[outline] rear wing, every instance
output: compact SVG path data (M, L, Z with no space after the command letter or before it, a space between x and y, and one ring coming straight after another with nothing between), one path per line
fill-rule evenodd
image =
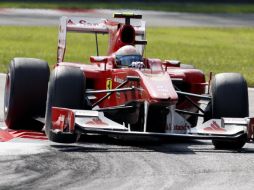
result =
M122 23L118 21L120 20L113 20L113 21L105 19L92 18L70 17L65 17L65 16L60 18L59 34L58 38L57 59L57 63L61 62L64 60L64 56L66 48L66 43L67 33L68 31L73 32L87 33L102 34L108 34L110 29L113 26L117 26L118 23ZM145 40L145 21L141 21L137 22L131 23L135 30L137 40ZM143 48L143 45L139 51L143 53L144 46Z

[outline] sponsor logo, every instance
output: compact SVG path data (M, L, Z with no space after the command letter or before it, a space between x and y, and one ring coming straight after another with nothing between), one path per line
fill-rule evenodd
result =
M85 27L104 27L105 23L105 21L102 21L98 23L94 23L81 19L83 20L74 20L76 19L72 20L70 18L67 22L68 25L83 25Z
M160 92L163 96L167 96L169 92L169 91L166 87L162 85L158 85L157 88L158 92Z
M106 88L107 90L111 90L112 88L112 79L110 78L108 78L106 82ZM107 98L110 99L110 96ZM107 94L109 94L108 92Z
M210 125L210 127L207 127L202 130L209 131L221 131L225 132L226 130L218 125L216 122L217 121L213 121Z
M58 129L63 129L65 122L66 122L65 115L59 114L61 115L59 115L57 120L52 122L54 130L55 128Z
M112 89L112 79L110 78L109 77L106 81L106 89L108 90Z
M74 24L74 23L70 18L67 23L70 24Z
M86 122L86 124L99 126L102 125L106 126L109 125L98 118L95 118L90 121Z
M171 132L175 133L184 134L188 131L189 127L186 123L182 125L181 124L177 125L174 125L173 128L173 132L171 126L168 126L168 129L166 131L170 133Z
M189 128L188 127L185 123L185 125L176 125L174 126L174 130L179 131L185 131Z
M120 84L124 82L124 80L120 78L116 77L114 78L114 82L119 83L120 83Z
M122 84L125 80L122 79L117 77L114 77L114 82L117 83ZM116 98L120 98L120 92L116 92Z
M68 116L60 114L57 120L58 121L53 122L55 121L52 122L53 126L53 129L60 129L60 130L65 132L69 130L70 124L70 119L71 121L70 114L68 114Z

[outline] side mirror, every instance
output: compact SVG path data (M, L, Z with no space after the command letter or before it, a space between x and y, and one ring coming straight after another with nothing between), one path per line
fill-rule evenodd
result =
M177 60L165 60L162 65L164 66L165 70L166 72L167 70L167 68L170 67L180 67L181 62Z
M106 71L106 66L108 61L108 57L106 56L91 56L90 58L90 62L93 63L95 63L99 66L101 66L101 64L104 64L104 68Z

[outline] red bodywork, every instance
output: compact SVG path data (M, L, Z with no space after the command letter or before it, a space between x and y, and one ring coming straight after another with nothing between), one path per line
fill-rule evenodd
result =
M141 45L140 53L143 54L144 47L146 44L144 40L145 36L145 31L144 26L140 26L130 25L128 22L124 24L119 22L104 20L95 21L92 25L90 21L82 19L72 18L65 18L61 20L58 49L58 62L56 66L68 66L79 67L84 73L86 80L86 88L96 90L108 90L117 88L121 83L125 81L128 76L137 77L141 80L128 82L128 83L122 87L133 87L140 90L123 92L121 93L117 92L113 93L103 101L97 105L101 108L105 108L130 104L133 102L144 103L145 101L152 105L164 108L175 104L177 109L183 109L187 111L196 112L198 111L196 107L185 99L178 96L174 87L176 87L185 92L200 94L204 94L206 85L204 73L196 69L182 68L180 64L175 64L169 60L162 61L158 59L143 58L143 62L146 67L141 69L131 68L118 68L116 64L115 53L120 48L127 45L131 45L137 47ZM66 31L87 32L109 34L109 39L108 56L90 56L90 64L80 64L67 62L63 62L66 43ZM99 99L104 97L107 93L99 93L90 101L93 106ZM195 98L191 98L194 102L198 104L199 99ZM130 123L132 124L138 121L138 114L135 119ZM190 116L182 114L186 119ZM130 116L125 113L127 118Z
M74 142L82 134L98 134L117 135L148 136L172 138L208 139L225 142L232 142L235 148L242 147L247 139L253 139L254 118L226 118L217 119L210 116L213 108L209 104L213 103L213 96L205 93L206 85L204 73L188 65L183 65L178 61L157 59L144 57L144 47L147 43L145 39L145 22L131 24L130 19L140 19L142 15L126 14L116 14L114 18L125 18L125 23L100 19L72 18L62 17L60 22L56 69L50 77L48 88L45 131L50 140L65 143ZM90 56L90 63L78 63L64 62L64 57L66 46L66 35L68 31L77 32L94 33L96 38L97 56ZM108 52L106 56L99 56L97 34L109 34ZM10 140L15 136L24 137L31 136L29 131L19 134L2 131L3 138L0 137L0 141ZM200 106L200 100L210 101L204 111ZM196 125L198 117L204 117L204 123ZM10 80L6 82L7 92L10 92ZM36 134L38 139L44 138L40 134Z
M114 68L114 64L111 61L106 63L102 62L103 63L94 62L90 64L76 64L65 62L58 63L57 67L58 66L72 66L81 68L89 84L88 84L90 88L98 90L103 90L107 89L107 81L112 81L112 89L116 88L121 82L125 80L127 76L136 76L140 78L140 84L134 83L128 85L139 87L141 87L145 90L141 93L136 92L135 94L130 92L123 94L118 95L116 94L111 96L100 104L100 107L105 107L114 106L125 103L132 100L146 100L152 103L169 100L170 104L177 104L182 110L185 106L186 109L191 109L190 107L188 108L189 103L184 101L179 103L177 94L174 87L173 88L172 80L176 79L187 86L189 92L199 94L205 94L205 86L206 86L204 74L200 70L194 69L183 69L179 67L169 67L166 71L162 68L153 72L153 66L154 62L147 59L147 62L150 63L149 69L145 69L121 68ZM157 60L156 64L162 65L164 63L158 60ZM105 94L100 94L97 98L102 98ZM107 59L109 60L114 60L113 59Z

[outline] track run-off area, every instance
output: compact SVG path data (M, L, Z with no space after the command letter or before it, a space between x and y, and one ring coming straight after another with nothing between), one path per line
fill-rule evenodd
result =
M143 18L146 21L148 26L168 27L172 26L179 27L193 27L197 26L208 27L254 27L254 14L208 14L186 13L168 12L152 11L128 10L126 11L144 15ZM3 7L0 11L0 25L12 25L19 26L17 25L30 26L55 26L59 24L59 17L63 16L76 16L80 17L101 18L111 18L115 12L123 12L127 10L106 10L102 9L94 10L80 10L75 12L68 10L55 10L33 9L17 9L9 8L3 9Z

